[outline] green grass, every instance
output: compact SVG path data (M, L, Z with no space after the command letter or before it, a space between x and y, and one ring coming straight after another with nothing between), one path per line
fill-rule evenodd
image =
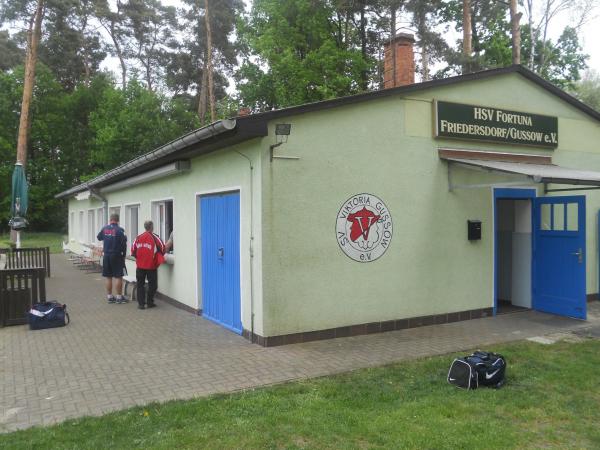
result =
M448 385L445 378L453 355L430 358L344 374L237 393L193 400L154 404L109 414L99 418L83 418L47 428L34 428L0 436L0 448L14 449L25 448L47 449L156 448L323 449L418 448L447 449L600 448L600 389L599 384L600 340L589 340L579 343L561 342L547 346L526 341L492 348L504 354L508 361L507 384L500 390L482 388L475 391L464 391Z
M30 232L26 230L21 232L21 246L30 248L39 247L50 247L50 253L58 253L62 252L62 245L63 235L59 233L47 232ZM9 248L11 243L10 234L0 234L0 248Z

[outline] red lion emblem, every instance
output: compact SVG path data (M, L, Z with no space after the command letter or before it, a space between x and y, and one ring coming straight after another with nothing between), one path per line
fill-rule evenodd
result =
M369 230L379 220L381 216L376 214L364 207L362 209L355 213L348 215L347 220L352 223L350 234L350 238L354 243L361 235L365 241L368 240Z

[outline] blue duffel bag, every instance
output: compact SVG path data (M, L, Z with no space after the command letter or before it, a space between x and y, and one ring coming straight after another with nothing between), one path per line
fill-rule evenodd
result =
M67 305L52 301L53 302L47 302L34 304L28 313L30 329L37 330L64 326L68 324L70 320L67 312L66 311L66 306Z

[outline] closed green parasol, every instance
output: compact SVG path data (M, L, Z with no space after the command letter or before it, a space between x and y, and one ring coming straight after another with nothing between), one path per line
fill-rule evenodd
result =
M12 177L11 213L13 217L25 217L28 206L28 187L24 169L21 163L17 162L15 166Z

